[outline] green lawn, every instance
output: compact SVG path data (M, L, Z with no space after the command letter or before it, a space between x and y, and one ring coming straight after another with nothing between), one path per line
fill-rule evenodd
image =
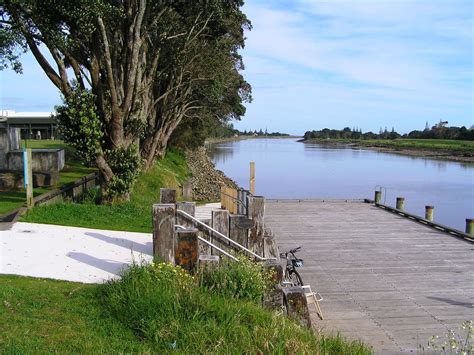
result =
M159 192L162 187L176 188L179 192L179 185L188 178L189 172L184 155L172 151L167 153L165 158L157 162L152 169L145 173L141 173L132 190L130 201L111 205L97 205L92 200L87 200L81 203L64 203L41 206L36 207L21 219L22 221L38 223L42 223L115 230L146 232L152 232L151 206L159 201Z
M0 275L0 348L2 354L59 353L116 353L239 354L263 353L286 354L369 354L371 349L357 341L348 341L339 336L317 335L285 318L277 315L248 300L215 294L196 285L190 287L180 272L169 272L161 276L141 267L135 267L124 279L103 285L89 285L63 281L4 275Z
M97 169L84 166L73 150L60 140L30 140L28 141L22 141L22 146L30 148L43 149L64 148L66 151L66 157L65 168L60 173L60 179L58 185L48 188L43 187L34 189L34 196L37 196L52 190L52 189L65 184L73 182L84 176L90 174ZM0 191L0 214L6 213L22 206L26 200L26 194L24 190L16 191Z

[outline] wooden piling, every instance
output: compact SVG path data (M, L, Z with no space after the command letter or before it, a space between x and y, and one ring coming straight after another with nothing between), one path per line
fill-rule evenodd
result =
M469 234L470 236L474 236L474 218L469 218L467 219L466 220L466 226L465 230L466 234Z
M263 299L263 303L264 307L271 309L277 310L281 310L284 305L283 291L281 287L281 282L283 278L283 267L278 261L274 260L267 260L264 264L265 271L271 275L271 281L272 287L269 287L264 295Z
M176 231L176 243L175 260L175 264L178 265L187 270L190 271L194 270L197 265L198 261L199 254L198 245L198 231L195 227L191 229L181 230Z
M163 204L172 204L176 203L176 190L172 189L164 188L160 188L160 203Z
M191 215L191 216L195 216L196 203L192 202L177 202L176 205L177 210L180 210L185 212ZM193 228L195 227L195 223L193 221L186 217L181 215L182 214L177 213L176 218L176 224L182 226L186 228Z
M153 256L158 257L161 261L166 262L174 263L174 236L175 214L175 204L153 204L153 211Z
M28 209L32 208L34 204L33 199L33 184L32 161L32 152L31 148L26 148L26 154L24 154L26 161L24 162L25 166L25 173L24 180L25 178L26 198L26 204Z
M433 221L434 207L435 206L425 206L425 219L429 221Z
M229 211L225 210L213 210L211 213L211 227L222 234L228 237L229 233ZM229 243L224 239L212 232L211 239L211 243L222 249L227 251ZM212 247L211 254L214 255L218 255L221 253L216 250Z
M404 211L404 206L405 198L403 197L397 197L396 200L396 209L402 211Z
M183 198L186 200L192 200L193 198L193 186L191 180L187 180L183 185Z
M379 204L381 200L381 196L382 192L380 191L375 191L375 193L374 200L375 204Z
M251 194L255 194L255 162L250 162L250 172L249 189Z
M248 240L249 228L253 225L252 221L247 218L247 216L241 215L229 215L229 238L233 240L247 248L248 248Z
M295 287L283 288L285 300L285 304L287 311L288 316L304 326L311 328L311 322L306 295L302 287L300 286L293 286Z
M252 226L250 229L248 244L248 248L258 255L263 255L264 246L263 242L264 230L264 219L265 201L264 197L260 196L248 196L248 217L252 222Z

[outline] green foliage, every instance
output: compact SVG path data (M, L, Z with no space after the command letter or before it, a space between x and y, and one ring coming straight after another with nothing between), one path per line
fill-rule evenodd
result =
M105 197L110 200L123 195L129 192L139 174L140 169L140 158L137 153L137 149L133 145L126 148L121 147L113 150L106 150L105 155L109 165L114 174L112 179L105 192Z
M157 161L153 167L148 171L140 173L131 191L130 201L106 205L97 205L95 196L86 199L81 203L66 203L37 206L26 214L21 220L30 222L53 224L116 230L143 232L148 233L152 231L151 210L151 205L159 201L160 188L165 187L179 189L180 184L184 182L189 176L189 171L183 154L171 150L163 159Z
M94 100L94 95L88 90L83 90L79 88L75 88L69 96L63 98L63 105L56 106L57 118L60 133L64 138L65 142L72 146L83 158L87 162L93 162L98 154L101 150L101 142L104 135L102 123L96 111Z
M213 293L227 297L250 300L256 302L261 302L264 294L271 284L271 275L263 269L262 264L253 262L247 257L242 256L238 258L240 262L236 262L227 260L222 261L220 265L216 267L211 267L202 269L199 275L201 286Z

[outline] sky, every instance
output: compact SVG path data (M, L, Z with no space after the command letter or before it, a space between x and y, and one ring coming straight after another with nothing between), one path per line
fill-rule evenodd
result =
M243 75L253 88L253 102L247 105L247 113L234 127L243 130L265 129L301 135L308 130L348 127L377 132L382 127L405 133L415 129L423 130L427 121L432 126L441 119L455 126L470 126L474 124L473 12L474 1L470 0L263 0L248 0L243 9L252 23L252 30L246 33L246 45L242 53L246 68ZM0 108L21 111L52 111L60 101L59 93L46 77L30 54L23 56L24 75L18 75L9 70L0 72Z

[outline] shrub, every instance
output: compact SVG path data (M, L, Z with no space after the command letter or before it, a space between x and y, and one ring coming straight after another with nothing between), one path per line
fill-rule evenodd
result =
M260 302L265 292L270 285L271 281L271 275L263 269L263 265L254 262L247 257L241 256L238 262L225 260L217 267L205 268L200 271L199 277L201 287L210 291L216 294L228 297L250 300L256 302Z

